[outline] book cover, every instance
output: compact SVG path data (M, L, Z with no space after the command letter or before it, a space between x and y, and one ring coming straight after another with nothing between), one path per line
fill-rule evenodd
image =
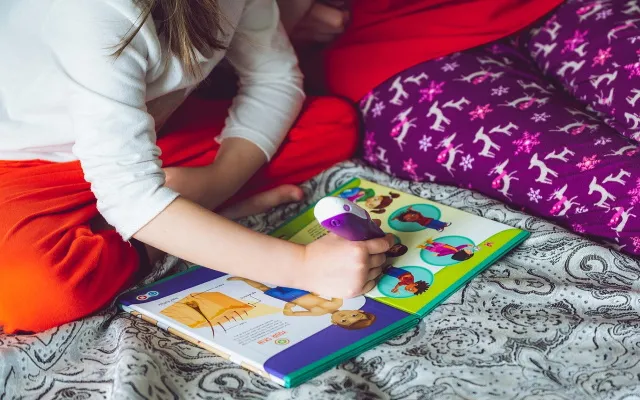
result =
M388 265L374 290L365 295L350 299L329 298L302 290L273 286L199 267L125 294L118 300L122 309L180 337L215 353L285 387L293 387L348 359L407 330L418 323L422 317L477 274L527 237L527 232L364 180L353 179L330 195L348 198L367 209L384 231L395 234L396 244L388 254ZM327 231L316 221L311 206L272 232L272 236L306 245L325 235Z

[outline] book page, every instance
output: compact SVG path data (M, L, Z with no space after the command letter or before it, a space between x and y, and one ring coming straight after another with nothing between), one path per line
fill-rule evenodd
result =
M328 298L297 289L272 286L202 268L197 268L184 274L176 276L145 289L133 292L120 301L131 310L143 314L155 321L161 326L214 348L231 360L239 364L248 365L257 370L265 370L274 376L281 378L309 364L316 362L379 332L411 315L373 301L362 296L351 299Z
M365 296L411 313L424 314L476 274L523 240L527 233L503 224L412 195L400 192L365 180L356 179L337 191L334 195L349 199L364 208L384 232L394 234L395 244L388 254L388 265L375 288ZM311 210L274 232L279 236L300 244L307 244L323 236L327 232L314 218Z

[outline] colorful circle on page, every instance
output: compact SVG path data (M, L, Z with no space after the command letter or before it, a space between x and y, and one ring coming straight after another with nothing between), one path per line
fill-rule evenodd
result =
M388 225L394 230L402 232L415 232L427 229L428 228L417 222L407 222L399 220L400 217L407 212L409 208L418 213L424 217L439 220L441 216L440 210L434 206L426 204L416 204L410 206L402 207L391 214L388 220Z
M404 267L390 267L394 269L391 276L388 271L384 273L377 285L378 290L385 296L391 298L406 298L418 295L411 291L406 290L404 286L398 286L397 291L393 292L392 290L397 286L400 281L397 276L398 275L404 273L409 273L413 276L413 280L417 285L418 287L423 286L423 282L430 287L433 282L434 274L430 271L422 267L414 266L406 266Z
M373 196L374 192L370 189L363 189L359 187L354 188L345 189L345 190L338 194L338 197L346 199L353 202L360 202L364 201L368 198Z
M446 266L453 265L465 260L473 257L473 248L476 244L471 240L465 236L445 236L433 239L433 245L427 245L427 249L421 249L420 256L425 263L436 266ZM456 246L460 249L456 251ZM467 253L463 247L466 247Z
M286 338L282 338L280 339L276 339L274 343L278 345L288 345L290 342L290 340Z

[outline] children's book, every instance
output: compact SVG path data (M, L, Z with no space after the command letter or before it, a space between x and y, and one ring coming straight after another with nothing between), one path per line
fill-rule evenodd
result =
M331 194L348 199L368 210L372 218L385 232L394 234L395 244L388 253L388 266L372 291L363 296L349 299L330 298L294 288L276 287L196 266L182 273L125 294L118 300L122 309L246 368L285 387L293 387L315 377L326 370L410 329L435 307L479 273L526 239L530 233L512 227L361 179L353 179ZM328 232L315 220L312 206L272 232L273 237L307 245Z

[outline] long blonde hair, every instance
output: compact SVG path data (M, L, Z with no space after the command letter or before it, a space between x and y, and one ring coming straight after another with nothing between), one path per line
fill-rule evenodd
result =
M225 34L221 26L223 18L217 0L132 0L141 10L139 22L133 26L130 32L119 45L114 55L118 57L131 42L149 16L153 17L156 22L158 34L165 34L169 50L179 58L188 72L194 75L200 74L197 65L196 50L203 53L226 48L224 43L219 37Z

